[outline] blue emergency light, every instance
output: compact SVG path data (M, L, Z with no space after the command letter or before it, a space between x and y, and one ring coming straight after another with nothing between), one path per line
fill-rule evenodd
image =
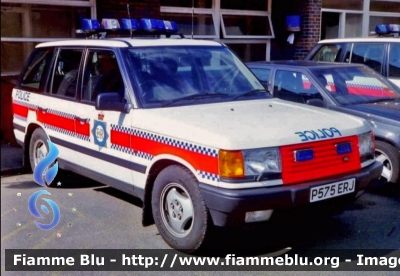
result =
M131 19L123 18L121 21L121 29L133 30L137 30L141 28L140 27L139 22L135 19Z
M303 149L305 150L300 150L294 151L294 157L296 162L299 162L306 161L314 159L314 154L313 149Z
M336 144L336 150L338 155L346 154L352 152L352 150L351 143L348 142L344 143Z
M81 20L82 29L85 30L93 30L98 29L100 28L100 24L99 24L98 20L94 19L89 19L85 18Z

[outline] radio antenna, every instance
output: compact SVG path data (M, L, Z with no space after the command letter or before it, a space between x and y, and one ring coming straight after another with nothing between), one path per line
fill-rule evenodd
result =
M193 39L194 31L194 0L192 0L192 26L191 39Z
M131 21L130 12L129 1L127 0L127 12L130 23ZM133 37L132 28L130 28L130 37L132 38Z

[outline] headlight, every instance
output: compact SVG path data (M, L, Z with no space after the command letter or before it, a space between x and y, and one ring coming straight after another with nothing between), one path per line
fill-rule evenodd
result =
M221 177L228 177L233 178L242 177L252 175L260 175L263 173L281 173L281 161L280 152L278 148L268 148L266 149L259 149L239 151L230 151L220 150L219 155L219 172Z
M370 159L374 159L375 143L374 135L372 131L361 135L358 135L359 145L359 150L360 154L361 162L362 163Z
M245 175L258 175L264 173L273 172L277 172L277 173L281 172L281 162L280 153L278 148L272 148L268 149L247 150L243 151L244 156L245 168Z

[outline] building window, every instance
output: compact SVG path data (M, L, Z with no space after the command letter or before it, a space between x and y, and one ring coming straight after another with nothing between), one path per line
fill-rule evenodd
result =
M192 19L192 14L182 13L163 13L162 11L161 16L164 20L169 20L174 21L178 24L179 28L179 32L187 36L190 36L193 30L193 35L197 37L207 38L207 37L211 38L216 37L216 33L213 19L212 14L194 14ZM193 22L193 28L192 27Z
M160 0L160 2L161 6L165 6L182 7L191 8L193 3L195 8L212 8L212 4L213 0L197 0L193 1L189 0Z
M322 8L331 9L353 10L362 10L363 8L363 0L348 0L344 1L332 0L323 0L322 3Z
M243 10L264 11L268 11L268 1L266 0L262 1L258 0L235 1L229 0L221 0L221 9L239 10Z
M174 0L161 0L161 5L160 10L162 18L168 19L177 22L181 33L187 36L191 36L193 31L193 38L212 39L229 45L235 53L245 61L264 60L269 60L270 39L275 37L272 24L270 10L271 0L253 0L241 1L219 0L194 0L194 6L192 1Z
M262 38L269 38L273 37L270 18L269 16L262 15L258 16L244 15L246 16L240 15L227 14L223 13L221 22L222 22L223 37L228 38L241 38L245 37Z
M345 26L345 32L344 37L358 37L362 35L362 14L356 14L346 13Z
M226 44L239 58L245 61L254 61L265 60L266 52L266 45L265 43L259 44L247 44L243 43L241 44Z
M367 37L372 35L375 36L375 26L381 24L400 24L400 1L396 0L349 0L345 1L329 0L322 0L322 10L321 39L331 38L356 37ZM335 22L331 22L328 17L328 14L336 15L330 19L334 19Z
M1 58L2 59L1 70L1 75L15 75L21 70L24 62L32 51L35 45L39 43L56 39L75 37L75 29L78 25L79 21L79 16L86 17L91 17L95 11L95 1L81 0L71 1L71 4L66 1L49 1L27 0L23 1L24 5L17 4L13 1L2 0L1 7L1 45L2 49ZM50 3L55 5L44 5Z
M370 5L370 11L385 12L395 12L400 13L400 2L398 1L389 1L375 0L371 0Z

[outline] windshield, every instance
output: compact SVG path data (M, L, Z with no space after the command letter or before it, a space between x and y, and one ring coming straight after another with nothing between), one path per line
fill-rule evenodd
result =
M317 79L322 85L339 104L344 105L348 105L368 103L373 103L386 100L392 100L400 98L400 95L397 89L385 80L382 76L371 69L363 67L339 67L341 68L318 69L312 69L313 73Z
M243 63L226 47L183 46L175 47L160 47L132 48L127 51L127 55L131 76L137 87L137 94L143 107L161 107L175 105L187 105L226 101L266 98L270 97L262 85Z

